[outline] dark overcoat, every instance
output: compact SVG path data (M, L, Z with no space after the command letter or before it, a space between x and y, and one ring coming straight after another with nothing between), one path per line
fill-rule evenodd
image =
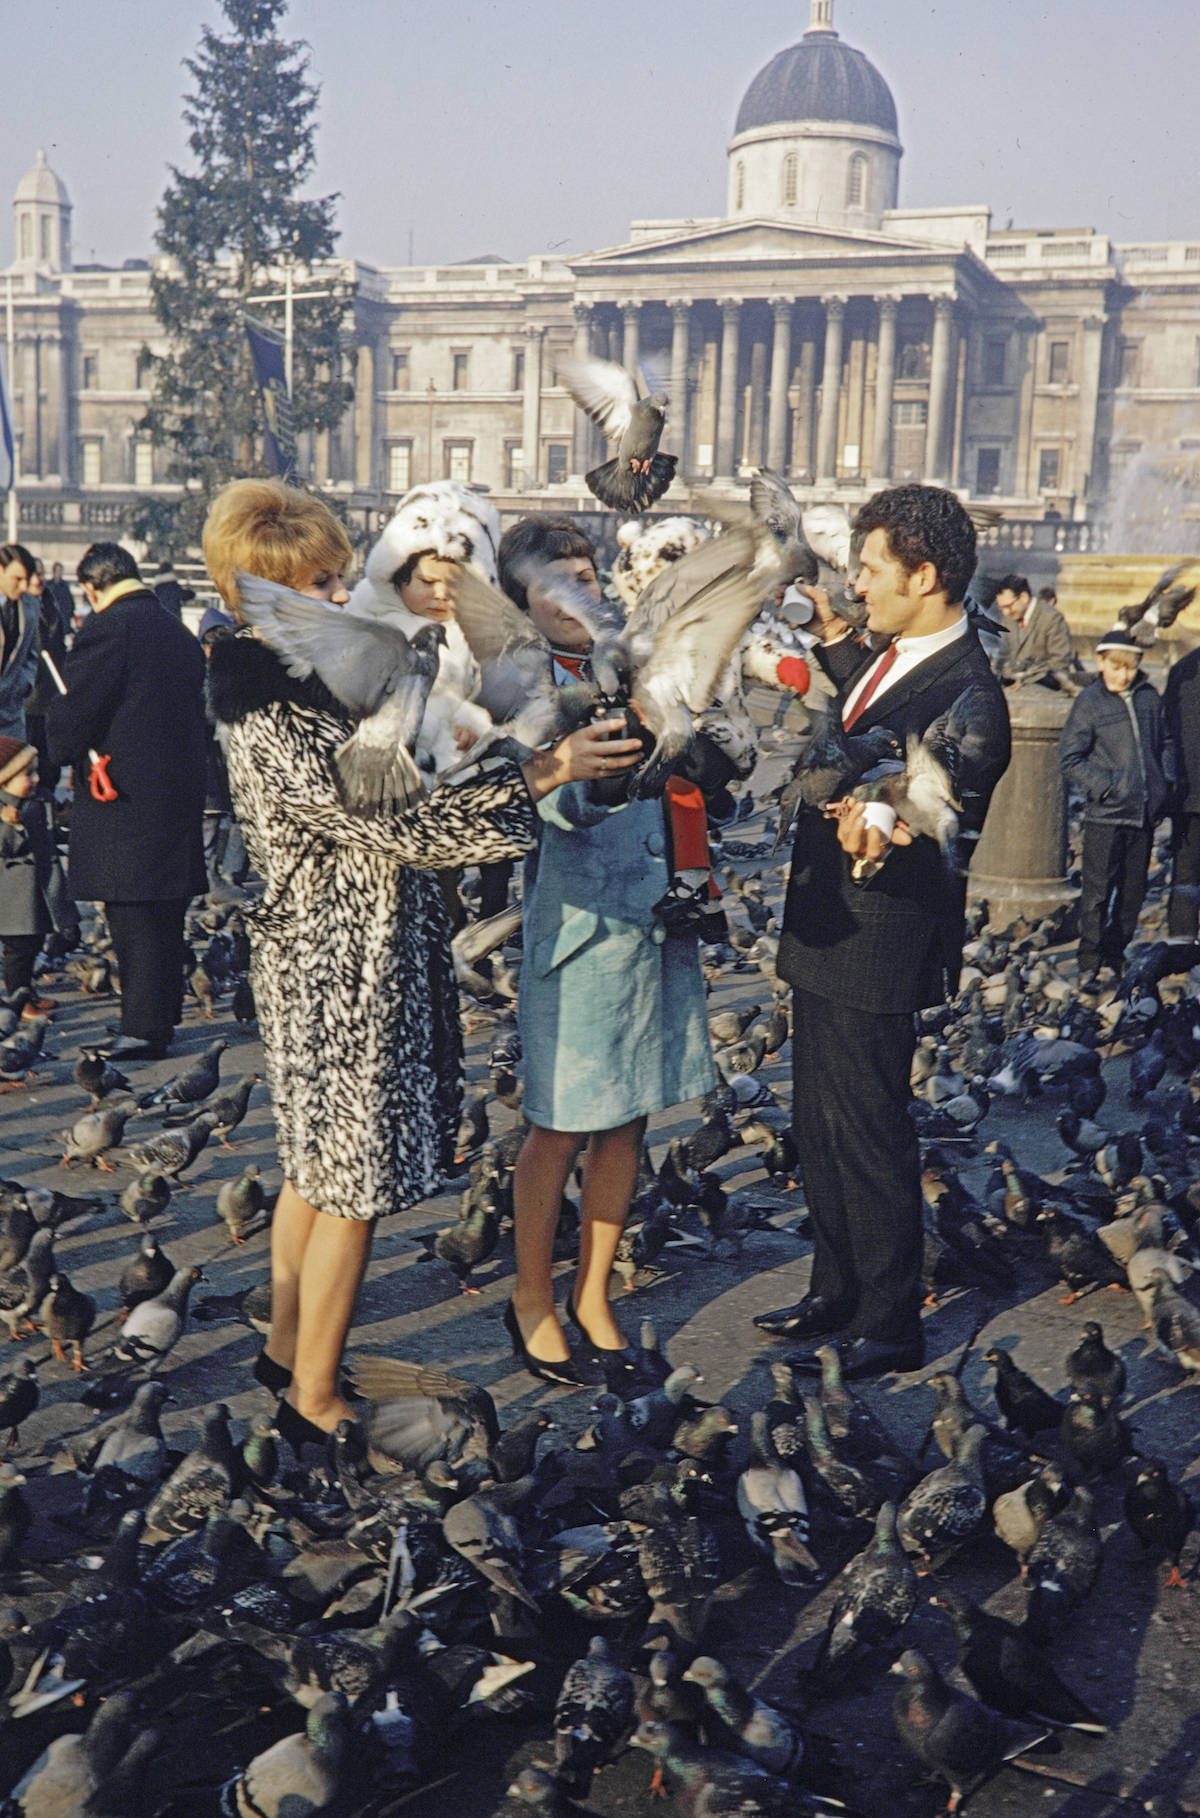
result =
M959 865L948 866L932 838L920 836L908 847L894 847L876 875L864 885L856 884L832 822L815 809L800 809L778 958L779 974L788 984L848 1007L885 1014L912 1011L937 1002L956 989L961 963L966 863L982 825L991 795L1010 758L1010 726L1004 695L973 628L932 654L867 706L855 725L856 734L886 726L903 750L908 736L922 736L969 686L981 689L981 709L973 720L970 746L956 782L962 807L959 825ZM873 654L849 641L815 653L839 688L836 712Z
M1172 666L1168 674L1163 699L1167 736L1173 747L1178 780L1177 806L1181 812L1200 815L1200 648L1189 652Z
M205 785L204 655L196 639L163 609L152 590L141 587L88 616L78 634L66 664L67 695L50 702L46 720L52 761L71 765L76 773L68 858L69 886L74 899L117 902L183 900L207 889L202 832ZM111 758L109 771L119 799L98 804L88 791L89 747Z

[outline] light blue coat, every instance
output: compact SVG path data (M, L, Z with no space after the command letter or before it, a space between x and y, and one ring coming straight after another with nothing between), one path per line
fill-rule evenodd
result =
M655 799L609 808L591 802L587 784L574 783L556 790L538 804L544 826L535 879L526 896L519 1013L524 1055L524 1113L537 1127L574 1132L606 1130L705 1093L716 1083L696 936L668 937L651 913L669 883L663 803Z

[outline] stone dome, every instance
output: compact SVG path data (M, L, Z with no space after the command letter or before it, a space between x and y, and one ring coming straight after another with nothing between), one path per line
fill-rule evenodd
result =
M778 53L752 80L740 105L733 136L779 123L794 122L837 121L872 127L895 136L899 130L895 100L885 79L863 53L843 43L829 23L813 23L800 42ZM814 7L814 19L831 17L831 7L822 9L818 0Z
M49 166L44 151L39 149L34 166L21 179L14 196L14 203L48 204L70 208L70 199L65 184Z

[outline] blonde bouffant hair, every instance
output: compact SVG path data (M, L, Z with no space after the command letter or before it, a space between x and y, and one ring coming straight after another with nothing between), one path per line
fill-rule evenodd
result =
M322 571L342 575L351 563L353 553L345 529L323 501L277 479L246 478L229 483L216 495L203 528L203 552L208 572L226 605L236 614L240 604L236 577L240 571L302 591Z

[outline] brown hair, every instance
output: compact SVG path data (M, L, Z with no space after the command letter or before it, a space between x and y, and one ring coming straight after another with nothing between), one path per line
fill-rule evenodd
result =
M208 572L227 606L236 613L239 603L236 574L243 572L301 590L322 570L341 575L352 561L352 549L344 528L323 501L277 479L250 479L237 480L224 487L214 500L203 529L203 551Z

